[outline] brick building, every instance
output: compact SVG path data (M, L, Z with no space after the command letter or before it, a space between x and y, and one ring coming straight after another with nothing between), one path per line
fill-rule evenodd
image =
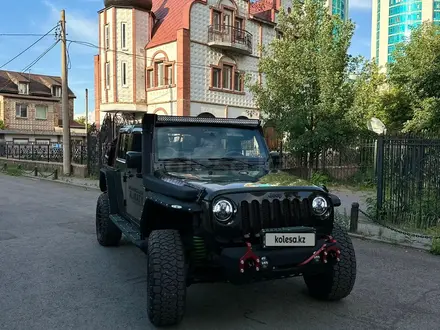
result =
M103 9L99 11L99 54L95 55L95 122L99 125L107 112L123 111L139 113L145 112L172 115L211 116L236 118L241 116L251 118L259 117L259 112L255 104L253 96L245 85L244 80L246 74L254 82L262 79L258 73L258 62L261 55L259 46L264 45L277 37L276 22L280 7L289 12L293 0L187 0L105 0ZM345 7L329 6L330 13L344 9L345 14Z
M43 143L58 142L62 141L62 118L61 95L62 90L61 85L61 78L57 77L33 74L25 74L17 72L7 71L0 70L0 120L3 123L4 129L0 129L0 142L30 143L32 142ZM69 88L69 96L70 126L72 139L84 139L85 135L84 126L73 120L74 112L74 103L75 95Z

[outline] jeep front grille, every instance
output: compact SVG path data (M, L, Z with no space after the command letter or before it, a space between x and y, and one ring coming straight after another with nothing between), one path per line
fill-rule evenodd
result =
M296 198L292 200L286 199L280 200L276 199L271 201L267 199L262 200L262 202L255 200L249 203L248 201L242 201L240 207L239 211L241 215L243 230L244 234L258 235L261 229L279 228L283 227L304 226L313 225L313 220L310 203L308 199L300 200Z

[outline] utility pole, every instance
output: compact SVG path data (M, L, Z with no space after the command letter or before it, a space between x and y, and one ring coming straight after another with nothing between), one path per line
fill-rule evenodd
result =
M65 10L61 10L61 51L62 49L61 58L62 82L62 111L63 133L63 171L65 176L70 176L71 172L71 162L70 119L69 107L68 94L68 75L67 62L66 31Z
M86 138L86 145L88 148L88 90L86 87L85 92L85 118L86 116L85 122Z

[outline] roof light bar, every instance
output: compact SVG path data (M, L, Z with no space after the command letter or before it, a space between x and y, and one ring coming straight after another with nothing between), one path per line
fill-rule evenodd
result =
M213 124L226 124L248 126L259 126L261 122L257 119L246 119L224 118L210 118L200 117L178 116L167 116L161 115L157 117L157 121L163 123L190 123Z

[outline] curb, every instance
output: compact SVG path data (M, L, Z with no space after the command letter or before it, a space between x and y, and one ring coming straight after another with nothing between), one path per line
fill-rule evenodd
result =
M100 191L99 187L80 185L82 184L77 184L72 182L68 182L61 180L55 180L47 178L24 175L22 176L28 178L35 180L38 180L51 182L61 184L68 185L80 188L83 188L87 190L92 189L90 190L95 190Z
M418 247L413 245L399 242L395 242L388 240L372 237L370 237L359 234L348 232L349 236L363 240L375 241L376 242L383 243L395 246L399 246L428 252L431 250L428 248Z

